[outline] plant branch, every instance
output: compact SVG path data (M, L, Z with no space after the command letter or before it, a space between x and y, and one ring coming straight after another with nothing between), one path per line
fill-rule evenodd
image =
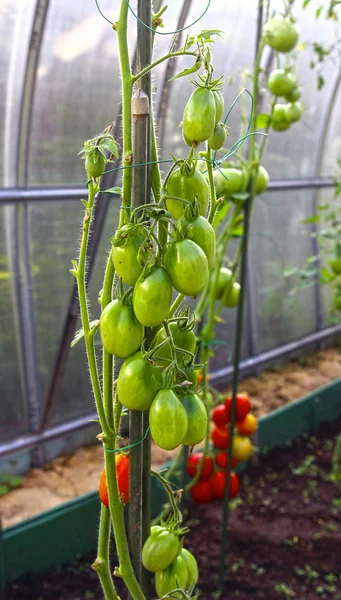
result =
M184 50L180 50L176 52L170 52L162 57L158 59L133 76L133 82L136 82L145 75L152 70L157 66L166 60L182 56L192 56L197 57L197 52L188 52Z

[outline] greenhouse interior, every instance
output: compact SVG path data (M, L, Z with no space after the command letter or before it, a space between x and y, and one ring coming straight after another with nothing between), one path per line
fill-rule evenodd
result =
M0 4L0 113L1 309L0 534L0 584L3 600L235 600L341 600L341 111L341 3L337 0L241 0L233 3L216 0L180 0L168 5L159 0L4 0Z

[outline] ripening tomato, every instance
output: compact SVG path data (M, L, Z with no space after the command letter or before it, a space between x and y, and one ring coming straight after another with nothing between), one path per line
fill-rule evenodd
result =
M142 562L144 567L150 572L154 572L165 570L176 557L179 551L180 547L179 537L164 526L151 526L150 534L143 545L142 554Z
M122 453L116 453L116 464L117 482L119 494L124 503L128 503L129 499L129 455ZM100 480L99 489L99 496L102 503L109 509L108 485L107 487L106 469L104 469L101 476Z
M182 443L191 447L192 447L200 443L205 437L207 426L207 412L204 404L198 395L188 392L180 398L187 414L188 422L187 430L184 439L183 437Z
M218 123L216 126L208 139L208 144L211 149L215 151L216 151L223 147L226 139L226 129L223 123Z
M215 125L217 126L220 121L221 121L224 111L224 99L222 94L220 90L219 89L215 89L214 88L213 93L215 104L216 112Z
M169 312L172 299L172 284L169 276L166 270L162 267L154 267L143 281L139 279L135 285L133 295L133 308L138 321L147 327L154 327L160 325L166 318Z
M227 469L228 463L228 452L221 452L216 455L215 460L217 465L223 469ZM232 458L232 462L231 465L232 469L236 467L238 461L234 458Z
M250 412L251 406L250 399L247 393L238 393L236 397L236 421L241 421L245 419L246 415ZM228 419L230 422L231 417L232 399L231 395L225 398L225 404L227 411L228 415Z
M233 438L232 447L232 454L235 459L239 461L243 461L248 459L252 455L253 451L253 446L251 440L247 437L240 436L236 434Z
M187 591L192 586L197 584L199 576L198 566L195 558L191 552L184 548L181 549L180 556L182 557L186 564L188 572L188 576L187 581L185 588Z
M184 239L179 241L170 243L166 248L164 256L164 265L170 276L174 288L179 292L186 295L195 297L204 289L208 282L209 273L208 266L208 262L205 254L200 247L189 239Z
M270 75L268 81L268 87L270 92L275 96L285 96L290 93L294 88L296 84L295 78L292 75L292 74L284 69L275 69Z
M188 426L188 419L186 411L176 394L170 389L161 389L155 397L150 407L149 420L151 434L155 443L161 448L165 450L171 450L180 445L185 438Z
M209 199L209 188L206 180L198 169L193 169L187 172L185 168L180 167L172 172L169 178L165 189L166 195L184 199L193 203L195 199L198 201L200 209L200 215L205 216L207 211ZM183 216L186 207L186 203L179 200L167 199L166 204L167 210L172 214L173 218L177 220Z
M187 461L186 469L188 474L193 478L194 478L197 472L197 469L203 454L202 452L197 452L190 455ZM199 480L207 480L211 475L213 471L213 464L212 460L209 456L205 456L204 459L202 468Z
M211 418L217 427L222 427L228 424L229 420L229 417L225 404L221 403L223 404L218 404L213 410L211 414Z
M210 480L199 480L195 485L190 488L190 492L191 496L197 503L202 504L208 504L214 500L214 495L212 487Z
M291 51L297 44L299 37L298 30L289 18L278 17L274 17L266 23L263 29L263 41L273 49L280 52L286 53Z
M257 171L256 182L256 194L260 194L264 192L267 188L269 183L269 177L268 173L264 167L263 166L259 166Z
M116 299L109 303L104 309L100 318L100 333L103 346L107 352L120 358L127 358L136 352L140 347L144 337L144 326L139 322L135 316L132 308Z
M120 369L117 382L117 394L121 404L130 410L148 410L151 404L158 391L157 382L161 384L161 373L159 369L151 364L148 359L144 357L140 351L125 360Z
M225 495L227 480L227 471L219 471L213 475L211 480L211 484L215 497L219 499L224 499ZM230 499L234 498L237 494L240 488L240 483L239 478L237 474L231 471L230 480L230 488L229 497Z
M106 160L104 154L97 148L95 148L87 154L85 161L85 168L87 172L89 178L95 178L101 177L105 170Z
M287 105L286 112L287 118L290 123L296 122L296 121L300 120L301 117L303 112L302 106L300 102L295 102Z
M250 436L254 434L257 430L258 428L258 422L256 417L250 413L248 413L243 420L236 423L236 427L239 433L244 436Z
M198 87L192 94L189 99L184 110L183 125L183 134L185 142L190 146L197 146L208 139L214 129L216 122L216 102L214 94L211 89L204 87Z
M178 555L167 568L156 572L155 577L155 586L158 598L162 598L174 590L179 588L185 590L189 574L185 560L181 555Z
M287 117L287 110L286 105L280 104L276 104L273 110L271 122L271 127L276 131L282 131L286 130L290 127L290 123Z
M227 450L228 446L229 438L229 429L226 427L214 427L211 432L211 438L213 443L215 447L221 450Z
M244 174L242 170L236 168L228 167L230 168L225 168L215 171L214 176L215 186L217 198L223 197L227 199L231 197L233 194L241 191L243 187L244 183Z
M127 226L123 226L120 231L124 233L125 229L127 230L127 238L122 246L113 246L112 251L112 258L116 273L126 285L134 286L142 272L143 268L138 260L138 255L140 248L145 241L146 237L145 229L141 227L130 231Z
M182 328L180 324L176 323L170 323L169 326L174 343L176 347L189 351L195 355L196 351L196 337L193 331ZM170 345L167 343L154 354L154 359L157 364L163 367L167 365L172 358ZM157 346L167 339L167 334L163 326L157 333L153 342ZM179 351L177 354L177 359L182 365L185 355Z
M191 221L183 217L179 220L177 225L180 231L186 238L191 240L201 248L205 254L207 259L209 269L212 267L215 261L216 249L216 237L215 232L211 224L202 216L200 216L196 219Z

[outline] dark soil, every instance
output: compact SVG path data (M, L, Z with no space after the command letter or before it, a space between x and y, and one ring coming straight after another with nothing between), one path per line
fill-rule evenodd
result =
M341 427L341 420L335 424L323 425L317 437L304 436L286 448L275 450L266 456L260 456L259 463L243 477L242 490L230 516L231 534L225 572L227 578L221 600L288 600L292 598L299 600L341 600L341 488L329 480L335 438ZM9 586L6 592L5 600L101 600L102 596L96 575L89 567L94 558L93 554L63 567L54 569L43 575L27 576ZM192 529L186 537L186 546L194 551L199 564L200 578L198 587L199 597L205 600L217 600L219 596L216 591L220 552L220 537L222 522L222 504L218 501L208 506L200 506L189 502L186 524ZM122 600L126 598L126 593L122 591Z

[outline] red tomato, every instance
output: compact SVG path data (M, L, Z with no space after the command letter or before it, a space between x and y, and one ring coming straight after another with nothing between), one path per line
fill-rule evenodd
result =
M213 443L215 447L221 450L227 450L228 446L229 436L229 431L227 427L214 427L211 433L211 438Z
M246 436L250 436L254 434L257 430L258 428L258 422L256 417L250 413L248 413L243 421L238 422L236 425L238 432L242 435Z
M202 504L208 504L214 499L214 495L213 490L211 485L211 481L204 480L206 481L200 481L191 488L190 491L192 497L197 503Z
M187 461L187 469L186 467L187 472L192 478L196 476L198 465L203 454L202 452L198 452L190 455ZM213 471L213 463L210 457L205 456L199 480L207 480L211 475Z
M225 495L226 486L227 478L227 473L223 471L219 471L213 475L210 481L213 489L214 494L216 498L223 499ZM237 494L240 488L240 484L239 477L233 472L231 472L230 485L230 493L229 495L230 499L234 498Z
M129 500L129 456L123 453L118 453L116 456L116 466L117 478L119 493L125 505ZM105 506L109 507L108 491L106 474L106 470L104 469L101 476L100 480L99 489L99 495L100 499Z
M239 393L236 397L236 421L240 421L244 419L249 412L251 407L250 401L249 397L247 393ZM231 414L232 400L232 396L228 396L225 400L225 404L227 411L228 415L228 419L230 422Z
M226 452L220 452L215 456L216 464L219 466L223 469L227 469L228 461L228 453ZM232 468L236 467L238 461L234 458L232 458Z
M217 427L222 427L228 424L229 420L229 415L227 410L225 404L218 404L213 410L211 414L212 421L214 422Z

